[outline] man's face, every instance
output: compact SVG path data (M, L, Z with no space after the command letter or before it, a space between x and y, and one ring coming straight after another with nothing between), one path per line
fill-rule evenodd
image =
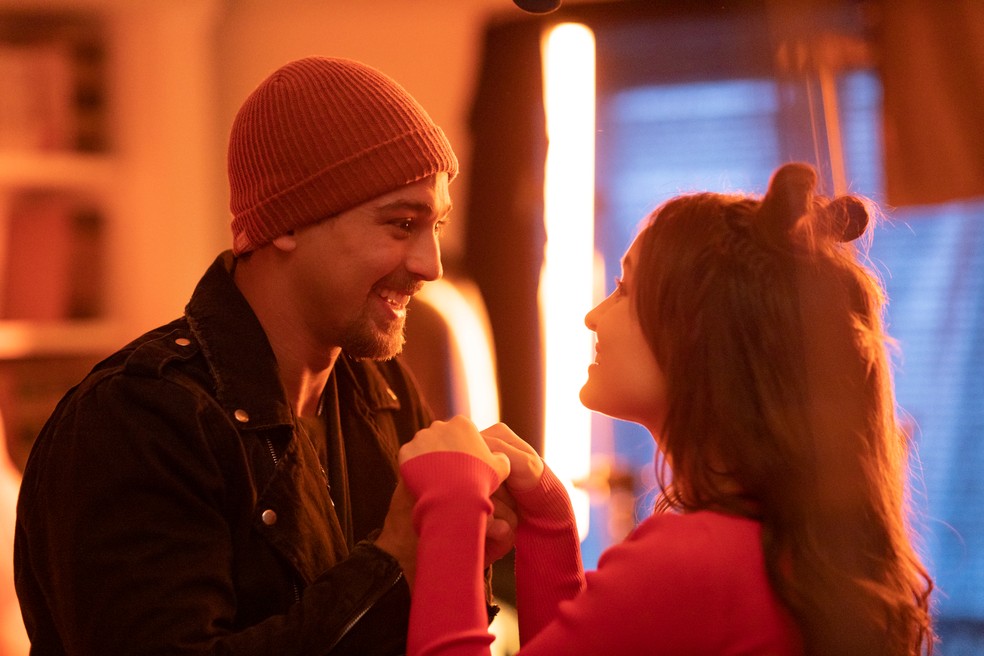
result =
M289 259L293 290L299 305L298 314L305 325L300 327L322 348L340 348L353 358L388 359L398 354L403 346L407 304L424 282L439 279L442 274L440 236L451 209L447 173L439 173L376 198L336 216L295 231L296 248Z

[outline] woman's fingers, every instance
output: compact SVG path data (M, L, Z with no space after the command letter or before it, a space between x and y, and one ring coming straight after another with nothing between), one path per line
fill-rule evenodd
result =
M418 431L412 440L402 446L399 452L399 460L401 464L409 459L431 452L447 451L467 453L487 463L497 474L500 480L505 480L509 474L511 461L506 454L492 452L474 424L466 417L458 415L447 421L435 421L428 428Z
M543 461L534 449L517 435L503 423L498 423L481 431L481 435L491 451L505 454L509 461L510 467L510 474L505 483L509 489L520 491L531 489L538 485L544 469Z

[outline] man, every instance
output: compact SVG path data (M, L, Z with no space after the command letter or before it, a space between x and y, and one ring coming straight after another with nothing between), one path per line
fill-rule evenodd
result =
M271 75L245 101L234 122L229 147L233 248L216 260L198 284L182 318L146 334L102 362L62 400L40 435L28 462L20 496L15 551L17 590L35 654L380 654L403 653L415 549L405 492L396 493L395 453L431 418L406 370L393 357L401 350L407 303L424 282L441 277L440 234L451 209L448 187L458 163L444 134L405 90L384 75L355 61L310 57L288 64ZM500 523L492 551L504 554L512 535ZM371 542L386 521L388 553Z

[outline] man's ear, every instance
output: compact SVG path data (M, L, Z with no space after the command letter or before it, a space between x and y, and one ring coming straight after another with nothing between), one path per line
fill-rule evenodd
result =
M271 242L275 247L282 251L287 252L293 251L297 246L297 242L294 235L294 231L289 231L289 232L274 239Z

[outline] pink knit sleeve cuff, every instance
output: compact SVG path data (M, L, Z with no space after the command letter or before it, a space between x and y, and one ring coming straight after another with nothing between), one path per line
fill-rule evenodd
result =
M517 503L520 511L521 522L533 526L554 528L559 524L567 524L573 516L573 511L570 499L566 489L549 467L545 465L543 474L538 485L532 489L518 492L510 491Z

